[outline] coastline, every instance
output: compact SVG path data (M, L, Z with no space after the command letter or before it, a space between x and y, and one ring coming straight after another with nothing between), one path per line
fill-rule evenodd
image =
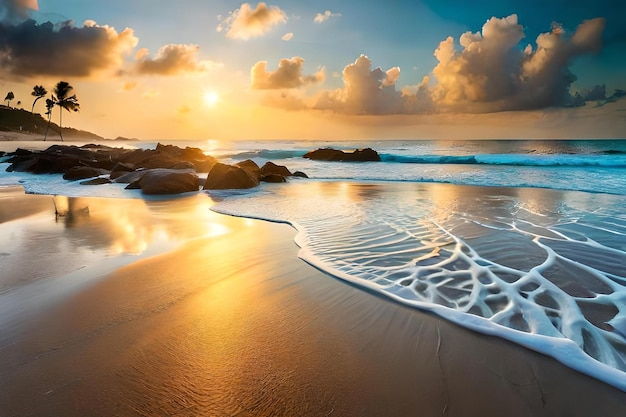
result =
M12 191L10 206L20 208L2 216L0 225L21 221L30 224L41 222L53 228L47 238L59 236L102 254L102 264L115 265L114 271L103 273L56 298L31 315L18 317L11 327L3 326L0 369L0 412L9 415L339 415L397 416L410 415L487 416L622 415L626 407L626 393L572 370L547 357L500 339L471 332L434 316L387 300L325 275L297 258L296 231L286 225L226 216L208 211L203 197L153 202L142 212L144 201L116 199L115 206L139 205L127 224L149 214L154 216L132 234L157 241L164 232L175 245L158 244L157 250L125 258L125 265L118 267L110 251L122 231L112 226L123 217L106 204L107 199L81 198L92 213L69 225L58 224L44 196L19 195ZM42 249L50 240L15 233L12 247L29 240L31 250ZM42 259L31 260L36 267L44 268ZM3 290L3 297L10 298L13 290ZM7 190L0 189L0 198L7 198ZM72 258L72 249L59 259ZM100 230L110 230L110 235L101 237ZM168 224L160 229L153 222ZM32 215L44 212L43 219Z

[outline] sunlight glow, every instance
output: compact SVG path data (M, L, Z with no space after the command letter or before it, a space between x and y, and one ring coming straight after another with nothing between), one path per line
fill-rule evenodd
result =
M205 93L203 98L204 100L205 105L206 105L211 108L215 107L219 102L220 100L219 95L214 91L209 91Z

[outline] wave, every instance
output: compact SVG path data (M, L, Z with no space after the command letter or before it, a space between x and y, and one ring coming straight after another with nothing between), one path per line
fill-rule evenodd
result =
M406 155L390 153L379 153L382 162L389 163L412 164L432 164L447 165L451 164L474 165L549 167L589 167L626 168L626 152L618 151L608 151L601 154L487 154L463 155ZM222 155L223 157L236 160L253 159L280 160L287 159L302 158L307 151L302 149L262 149L260 150L249 150Z
M622 153L612 153L601 155L568 155L564 154L544 155L514 154L482 154L462 156L450 155L426 155L418 156L412 155L380 154L382 161L390 163L421 164L455 164L488 165L531 166L544 167L556 167L560 166L569 167L605 167L626 168L626 156Z
M414 187L365 184L341 185L341 193L334 193L338 186L328 182L322 203L318 193L307 192L306 183L290 186L304 189L286 196L278 189L261 196L234 196L221 201L211 209L226 214L290 223L299 231L296 240L303 260L328 274L406 305L434 313L450 321L478 332L500 337L555 358L565 365L626 391L626 312L621 308L626 291L626 276L622 267L626 259L623 243L626 236L626 217L619 213L620 199L609 196L603 197L602 209L546 191L529 201L512 191L492 193L489 189L475 189L469 194L458 193L461 189L445 185ZM463 200L454 205L437 200L450 193ZM367 199L367 204L353 204L356 199Z
M274 160L296 158L301 158L308 150L292 150L270 149L262 149L260 150L252 150L221 155L224 158L228 158L238 160L252 159L259 158L270 160Z

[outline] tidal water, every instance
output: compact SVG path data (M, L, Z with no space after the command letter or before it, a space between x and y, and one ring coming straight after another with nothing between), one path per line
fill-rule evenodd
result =
M269 160L306 173L310 179L294 179L286 184L264 184L254 190L209 192L216 204L212 209L222 213L289 223L299 231L296 237L302 259L329 274L366 290L376 292L404 304L431 312L467 328L506 339L551 356L573 368L611 384L626 391L626 195L626 140L577 141L382 141L356 142L246 141L227 143L215 141L173 142L181 146L196 146L230 164L250 158L260 165ZM123 190L123 185L81 186L53 175L40 176L4 172L5 163L0 163L0 185L22 185L28 193L82 196L142 198L138 191ZM371 147L380 153L382 162L355 163L319 162L301 158L307 150L329 146L342 149ZM157 142L132 142L124 146L151 148Z

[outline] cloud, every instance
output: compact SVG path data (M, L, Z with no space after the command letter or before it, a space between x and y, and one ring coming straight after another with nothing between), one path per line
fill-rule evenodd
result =
M134 81L130 81L123 84L122 89L122 91L126 92L134 90L138 85L138 82Z
M300 57L294 57L290 59L281 59L277 69L272 72L267 72L267 61L259 61L251 68L251 85L253 89L288 89L300 87L323 81L325 77L325 72L322 67L316 74L306 76L302 74L304 59Z
M153 99L159 96L160 95L160 91L156 89L153 88L146 91L142 94L142 97L145 99Z
M281 37L281 40L286 41L290 41L293 37L294 34L292 32L288 32L290 33L287 33Z
M321 93L314 108L334 111L338 113L379 115L384 114L407 114L445 112L476 113L582 106L587 102L607 100L605 88L597 86L590 90L572 94L570 88L576 77L569 68L576 57L600 51L605 20L600 18L585 21L571 34L558 24L554 24L550 32L541 34L537 37L535 46L520 47L520 43L525 36L523 26L519 24L516 14L503 18L490 18L478 33L466 32L459 37L460 50L451 36L440 43L434 53L438 63L432 71L432 76L425 77L419 85L397 89L401 69L395 66L385 72L380 68L372 68L372 62L364 55L344 68L343 75L344 87L336 90L328 90Z
M403 114L426 110L431 107L429 95L424 93L428 79L416 88L416 92L412 94L407 91L396 91L396 83L400 75L400 67L393 67L384 72L380 67L372 69L372 62L367 56L361 55L355 62L346 66L343 71L344 88L323 92L315 105L315 109L332 110L339 113L354 114L370 114L374 115L391 114Z
M19 24L0 23L0 73L16 79L32 76L64 76L87 77L99 72L117 70L122 67L125 55L130 53L138 41L131 28L118 33L113 27L97 25L94 21L86 21L82 27L75 27L72 22L64 22L58 25L47 22L40 25L32 20L27 20Z
M304 100L300 97L287 93L283 91L278 94L267 94L261 98L261 104L268 107L271 107L280 109L293 111L294 110L304 110L308 108L308 107Z
M243 3L238 9L233 12L218 25L217 30L219 32L226 31L226 36L233 39L238 39L247 40L254 37L258 37L268 32L275 26L287 22L287 16L279 7L273 6L268 6L263 2L259 2L254 10L249 3Z
M339 17L342 15L339 13L333 13L329 10L327 10L323 13L317 13L314 19L314 22L320 24L328 20L332 17Z
M154 58L149 58L149 51L144 48L140 49L136 55L136 63L134 67L134 71L142 75L163 75L168 76L189 73L197 73L206 72L220 65L209 61L198 61L197 56L199 48L197 45L176 44L169 44L160 48Z
M433 90L433 99L440 107L473 112L532 109L572 105L576 102L568 89L576 79L568 67L576 57L589 53L597 52L601 46L601 36L606 22L601 18L584 21L570 37L560 25L554 24L551 32L540 34L536 40L536 47L528 46L522 51L518 46L525 34L515 14L504 18L490 18L479 33L466 32L460 38L461 51L457 51L452 36L441 42L434 55L439 62L432 72L438 81Z
M0 18L4 21L14 22L17 21L22 21L28 18L30 10L38 10L38 0L0 0Z
M192 111L192 109L187 105L183 105L177 109L178 114L181 116L183 116L191 113Z

